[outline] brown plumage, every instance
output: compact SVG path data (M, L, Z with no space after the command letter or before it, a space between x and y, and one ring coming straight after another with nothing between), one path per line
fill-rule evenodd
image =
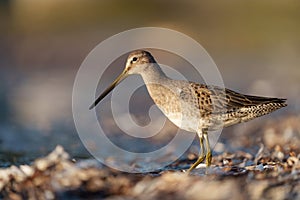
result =
M265 115L278 109L287 106L286 102L285 104L286 99L275 98L267 97L254 96L241 94L231 90L227 89L223 89L219 87L213 86L209 86L201 84L190 82L191 88L195 95L198 99L198 108L200 111L202 117L210 118L212 120L217 118L222 120L223 124L225 127L242 122L245 122L258 117ZM209 126L209 123L206 128L215 130L214 128Z
M90 109L94 108L109 92L125 78L129 75L134 74L141 75L147 87L149 94L155 103L171 122L180 128L198 134L200 142L201 151L197 161L190 167L189 172L202 162L206 156L206 165L210 167L212 155L207 134L209 130L215 130L242 122L250 120L269 113L285 106L286 99L263 97L244 95L231 90L214 86L210 86L182 80L173 80L166 76L150 53L142 50L138 50L131 53L128 57L124 71L116 79L95 101L90 107ZM205 154L204 142L205 140L206 152Z

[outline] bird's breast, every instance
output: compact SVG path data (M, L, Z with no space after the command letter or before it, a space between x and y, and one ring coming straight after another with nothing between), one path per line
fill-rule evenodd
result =
M156 84L148 84L147 87L149 93L154 102L169 120L178 127L184 130L192 132L197 132L199 129L199 127L202 127L204 123L200 116L200 112L196 105L194 105L190 102L184 101L180 96L181 89L178 89Z

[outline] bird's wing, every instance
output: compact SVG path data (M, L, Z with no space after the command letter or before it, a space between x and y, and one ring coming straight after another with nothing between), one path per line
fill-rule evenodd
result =
M244 95L228 89L215 86L209 86L192 82L190 82L191 89L198 100L198 104L201 111L208 114L212 114L231 113L236 112L243 108L245 109L249 108L253 108L259 105L269 105L267 104L277 105L278 108L286 106L285 102L286 99L275 98Z

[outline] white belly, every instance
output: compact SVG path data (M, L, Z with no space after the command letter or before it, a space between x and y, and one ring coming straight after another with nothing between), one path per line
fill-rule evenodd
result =
M196 133L202 125L203 122L204 121L196 117L192 116L182 116L182 114L180 113L167 113L169 114L165 114L171 122L181 129L192 132Z

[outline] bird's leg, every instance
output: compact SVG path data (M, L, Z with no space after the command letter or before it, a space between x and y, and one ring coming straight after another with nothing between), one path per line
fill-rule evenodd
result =
M212 155L210 147L208 135L207 131L203 131L204 141L205 139L206 145L206 166L209 167L211 165Z
M199 142L200 144L201 152L198 157L197 161L188 169L187 173L189 173L194 169L203 161L205 157L204 150L203 138L203 134L199 134Z

